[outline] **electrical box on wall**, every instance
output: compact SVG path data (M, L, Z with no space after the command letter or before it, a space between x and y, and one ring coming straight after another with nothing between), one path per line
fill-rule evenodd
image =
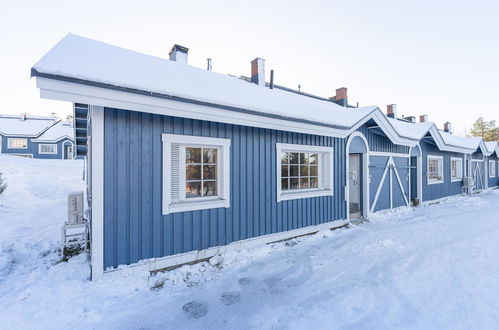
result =
M83 192L75 192L77 193L72 193L68 195L68 223L71 224L81 224L83 221Z

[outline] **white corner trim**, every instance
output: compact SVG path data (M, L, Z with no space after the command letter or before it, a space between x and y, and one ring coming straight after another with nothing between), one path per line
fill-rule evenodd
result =
M104 180L104 108L100 106L91 106L92 116L91 160L92 174L91 183L92 189L91 224L91 264L92 280L96 280L102 277L104 270Z
M53 155L58 153L58 148L57 144L49 143L39 143L38 146L38 153L40 154L44 154ZM47 145L54 146L54 151L52 152L43 152L41 151L42 147Z
M282 201L306 198L326 196L334 196L334 147L329 147L308 145L304 145L284 143L276 143L276 186L277 190L276 197L278 203ZM281 186L281 152L316 152L320 154L319 157L323 157L323 155L327 155L329 164L329 184L330 188L324 188L301 190L303 191L297 190L283 192ZM319 160L319 182L322 182L322 172L321 163Z
M230 152L231 140L224 138L218 138L199 136L168 134L162 134L163 152L163 156L162 160L163 164L162 203L162 213L166 215L171 213L217 208L230 208ZM188 201L186 200L173 204L171 198L172 183L170 174L172 170L171 166L172 144L176 144L202 147L207 146L218 147L222 152L222 159L219 165L221 185L221 196L212 198L208 198L201 200L197 199Z
M346 144L345 153L345 173L346 183L344 191L345 192L346 212L346 216L348 221L350 220L349 203L349 154L350 146L352 142L355 137L360 137L365 144L366 150L362 157L363 187L364 188L362 192L363 196L363 212L362 216L366 219L368 219L373 210L371 210L370 206L370 184L369 161L371 152L370 152L368 140L366 138L361 132L355 131L349 136Z

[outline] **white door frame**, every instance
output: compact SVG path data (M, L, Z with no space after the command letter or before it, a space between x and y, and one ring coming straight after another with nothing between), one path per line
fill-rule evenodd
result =
M367 140L364 135L360 132L356 131L349 136L346 144L345 153L346 154L345 159L346 164L345 169L346 169L345 174L346 181L345 188L346 214L347 220L350 220L349 207L349 158L350 152L349 152L351 143L355 137L360 137L363 141L365 145L366 151L365 153L360 153L362 161L361 165L362 169L362 203L361 214L364 219L368 219L370 215L370 204L369 187L370 183L369 168L369 145Z
M416 171L417 179L417 196L419 200L419 204L423 202L423 189L422 168L422 152L421 148L419 144L416 145L411 147L410 146L409 155L409 167L410 165L410 158L415 156L412 156L412 152L413 148L417 148L419 152L419 156L416 156L417 159L417 167ZM410 177L409 176L409 195L410 195L411 189L411 182L412 178ZM412 171L409 171L409 175L410 176ZM409 199L409 203L411 202Z

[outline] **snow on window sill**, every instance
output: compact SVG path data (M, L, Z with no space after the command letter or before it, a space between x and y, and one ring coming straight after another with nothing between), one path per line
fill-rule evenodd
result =
M172 213L200 210L218 208L226 208L230 207L229 201L221 198L211 198L205 201L201 201L198 199L195 201L183 201L175 203L169 205L167 214Z
M290 200L315 197L328 196L332 196L334 192L330 189L312 189L314 190L296 191L282 192L278 198L278 202L286 200Z
M436 184L440 184L444 183L444 182L443 178L442 180L430 180L429 178L428 183L428 185Z
M456 178L451 178L451 182L462 182L463 178L461 177L454 177Z

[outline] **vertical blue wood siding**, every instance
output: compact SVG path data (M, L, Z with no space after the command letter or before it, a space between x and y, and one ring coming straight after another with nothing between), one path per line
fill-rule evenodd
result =
M495 162L495 173L493 173L493 177L490 177L490 174L489 177L488 186L492 188L492 187L496 187L499 186L499 167L498 169L499 164L497 155L494 153L488 157L488 160L494 162ZM487 166L489 166L488 163Z
M4 154L30 154L33 158L48 159L63 159L64 148L63 146L64 142L72 142L71 140L66 138L55 143L43 143L33 142L31 137L13 136L8 136L0 135L2 144L1 151ZM8 138L27 138L27 149L8 148ZM57 154L39 154L39 144L57 144Z
M423 201L429 201L449 196L461 194L462 192L462 181L451 182L451 157L461 158L464 165L464 154L439 150L437 146L433 144L421 141L420 144L423 156L422 161L422 171L423 193ZM443 171L444 183L428 184L427 159L428 155L443 156ZM462 172L464 176L466 173Z
M133 263L149 258L165 256L222 245L240 240L346 218L346 209L344 200L345 172L345 140L326 137L165 116L106 108L104 124L104 268ZM231 186L230 207L162 215L162 133L225 138L231 139ZM276 142L334 147L334 196L319 197L277 202L276 175Z

